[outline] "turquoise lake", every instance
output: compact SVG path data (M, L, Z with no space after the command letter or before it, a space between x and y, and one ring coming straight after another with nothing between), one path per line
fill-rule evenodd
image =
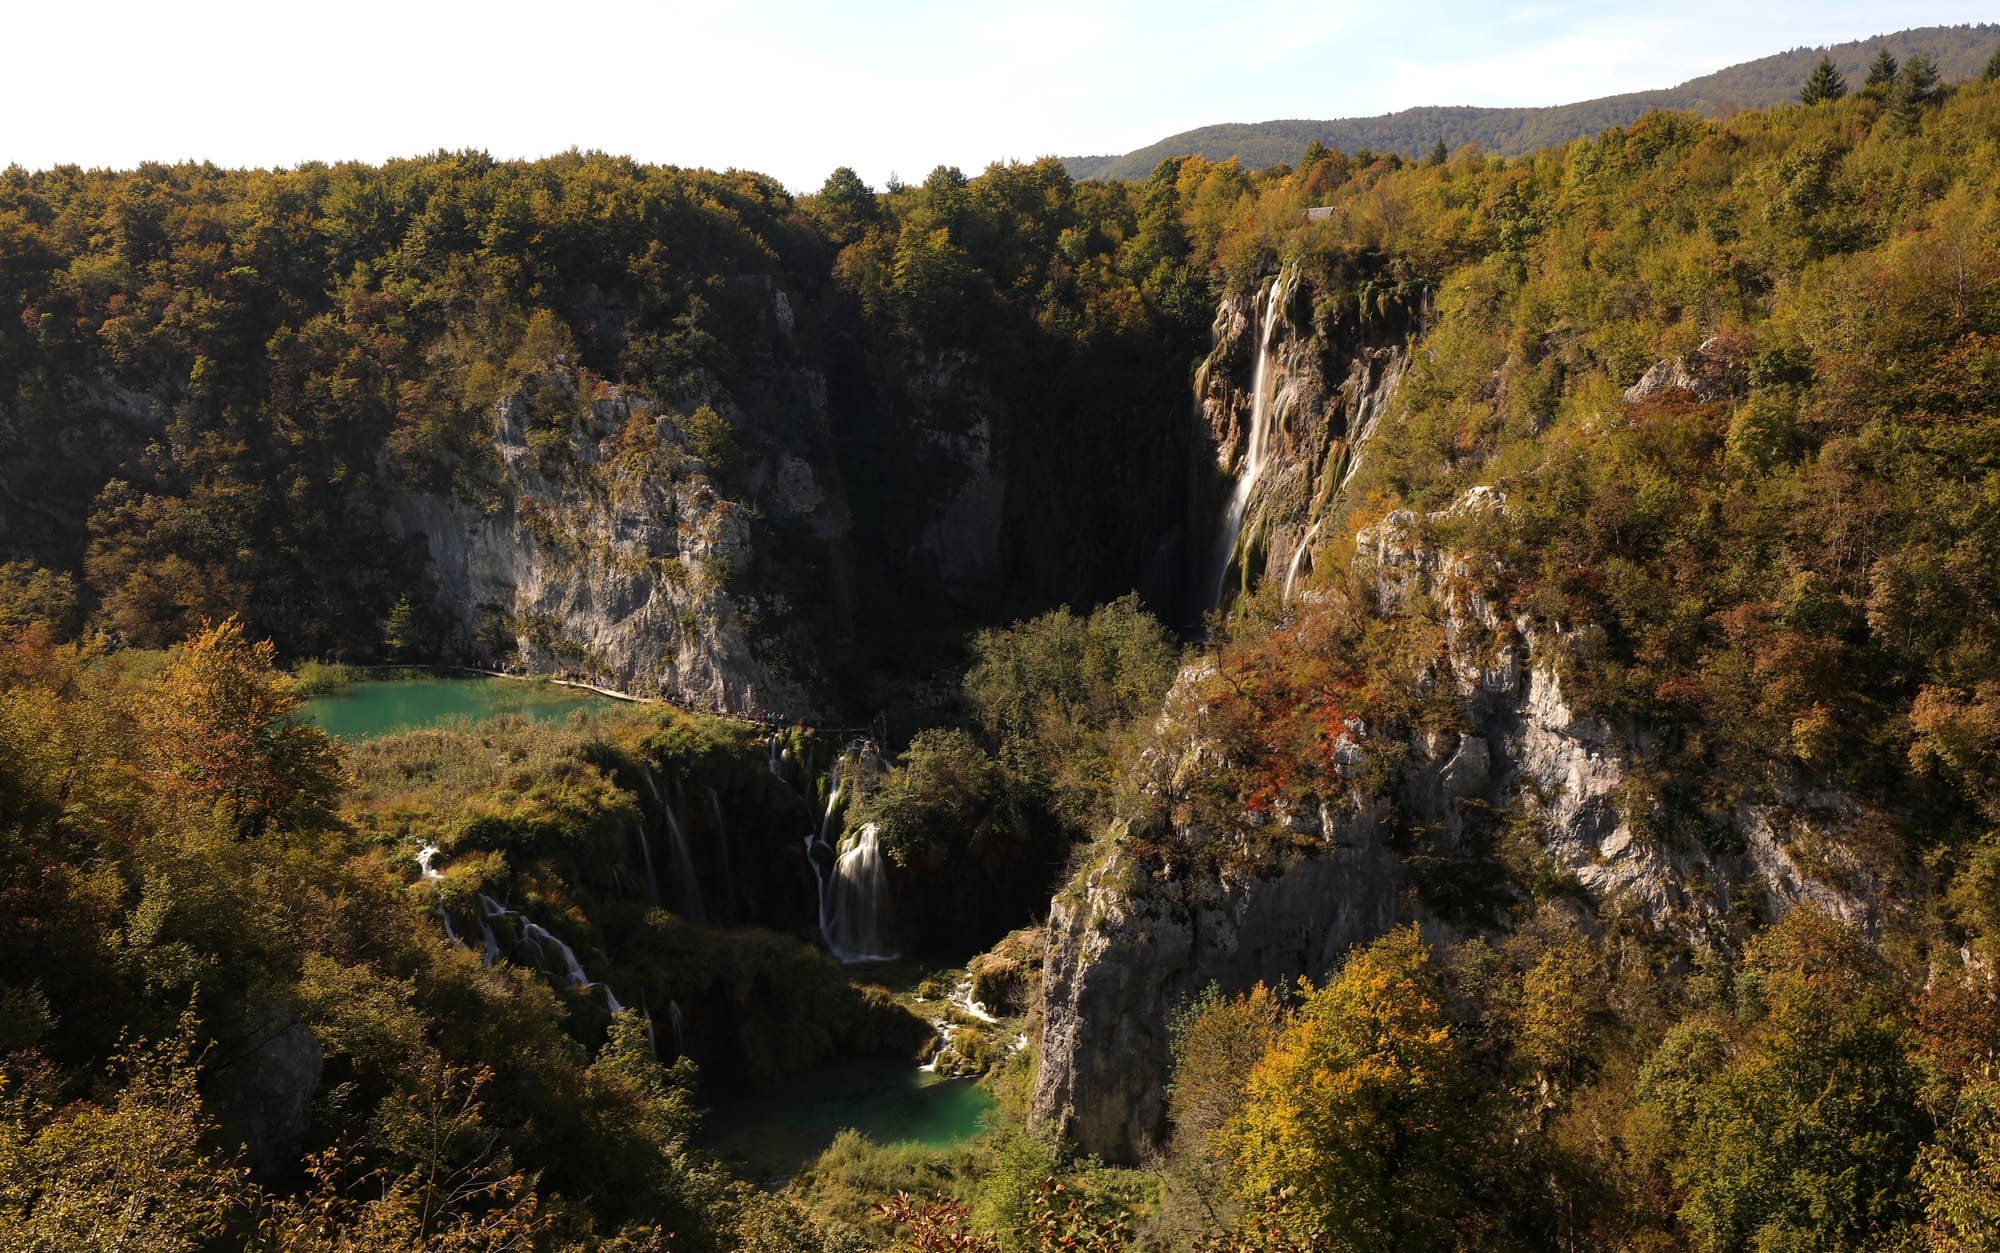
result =
M301 715L332 736L353 740L365 740L434 726L460 719L480 720L508 713L543 721L561 721L578 709L606 709L620 702L594 693L543 682L465 676L385 679L355 683L302 702Z
M880 1144L909 1143L942 1148L979 1136L996 1101L972 1079L935 1079L908 1062L868 1060L843 1063L755 1092L712 1094L697 1142L727 1162L746 1179L767 1184L782 1183L820 1154L841 1129L853 1128Z

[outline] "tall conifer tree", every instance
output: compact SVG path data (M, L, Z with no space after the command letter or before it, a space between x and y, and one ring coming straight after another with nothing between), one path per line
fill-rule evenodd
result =
M1880 98L1887 94L1897 75L1900 65L1885 46L1880 49L1871 64L1868 76L1863 90L1864 94Z
M1800 101L1807 106L1838 100L1845 96L1847 89L1845 81L1828 54L1823 54L1818 63L1805 81L1800 93Z

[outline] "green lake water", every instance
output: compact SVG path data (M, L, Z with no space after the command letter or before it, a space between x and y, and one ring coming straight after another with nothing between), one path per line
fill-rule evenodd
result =
M755 1092L710 1094L712 1103L703 1116L698 1143L729 1163L743 1177L760 1183L782 1183L824 1151L839 1130L852 1127L880 1144L911 1143L944 1148L980 1135L994 1098L972 1079L934 1079L907 1062L872 1060L843 1063Z
M302 702L301 715L331 735L350 740L363 740L434 726L457 719L486 719L506 713L544 721L561 721L576 709L605 709L619 702L587 691L538 682L465 676L388 679L355 683Z

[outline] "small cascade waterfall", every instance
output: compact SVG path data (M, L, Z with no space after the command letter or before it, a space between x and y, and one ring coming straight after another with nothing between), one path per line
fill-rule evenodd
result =
M897 954L889 948L885 933L889 900L886 860L879 846L879 828L873 822L865 824L843 847L829 880L823 881L820 927L830 951L843 963L893 959Z
M688 840L672 806L662 806L668 832L674 872L674 908L690 921L700 922L705 920L701 890Z
M1334 483L1315 519L1292 553L1283 587L1283 600L1291 600L1301 568L1327 519L1334 514L1362 463L1365 448L1382 416L1389 407L1399 387L1403 368L1403 354L1397 350L1377 372L1356 362L1344 387L1348 414L1345 436L1334 438L1327 452L1327 471Z
M635 826L635 831L642 854L642 859L645 870L649 901L656 907L660 904L657 878L650 852L650 846L643 817Z
M1325 520L1324 515L1312 524L1298 545L1289 564L1282 595L1283 600L1288 601L1292 598L1295 582L1303 559Z
M888 948L888 899L887 864L880 850L878 828L871 822L842 845L829 872L821 863L833 845L829 837L840 830L851 772L861 769L884 769L887 763L879 749L866 740L851 742L830 767L822 782L825 792L817 830L808 832L803 842L818 885L820 929L831 955L845 963L891 959L897 955Z
M566 978L573 988L587 988L591 983L572 949L563 941L538 924L522 915L521 920L521 932L541 953L544 945L553 945L564 962Z
M414 855L420 870L420 881L436 882L442 879L442 873L432 864L442 850L436 844L426 844ZM448 941L455 945L461 944L448 911L440 900L436 911L441 921L443 929Z
M686 1056L686 1047L684 1017L681 1008L675 1000L668 1000L668 1016L673 1036L675 1051L677 1056Z
M714 827L715 842L723 878L722 921L727 921L734 911L737 898L732 856L724 810L719 794L713 786L706 786L705 790Z
M968 979L957 984L947 1002L968 1016L988 1025L996 1024L1000 1021L982 1003L972 999L973 983Z
M524 914L482 892L479 897L484 916L482 924L488 946L487 965L498 961L503 954L489 923L492 919L509 928L515 949L525 944L534 950L537 968L546 971L547 950L552 946L563 961L565 978L572 990L583 992L602 990L610 1013L620 1013L624 1007L607 984L590 980L572 948L565 942Z
M994 1014L983 1004L973 998L973 982L968 979L959 982L944 1002L949 1010L985 1026L998 1026L1003 1020ZM956 1040L963 1024L952 1021L951 1011L944 1016L933 1020L937 1033L937 1041L927 1060L918 1069L922 1073L936 1074L946 1057L956 1050ZM1026 1033L1019 1033L1006 1043L1010 1053L1019 1051L1027 1046Z
M1267 462L1269 450L1273 383L1271 377L1271 342L1275 328L1297 285L1297 268L1289 266L1272 281L1267 293L1259 334L1259 348L1253 378L1251 427L1238 462L1236 482L1218 529L1213 565L1211 606L1220 607L1253 490Z
M668 803L650 767L642 767L642 774L655 808L661 813L667 831L674 878L670 888L670 906L688 920L698 922L705 921L701 888L689 844L681 825L674 805ZM652 871L650 852L642 839L649 876Z

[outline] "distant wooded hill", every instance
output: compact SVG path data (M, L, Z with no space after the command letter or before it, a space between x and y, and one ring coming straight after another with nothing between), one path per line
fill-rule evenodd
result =
M1294 161L1312 140L1349 153L1363 149L1420 157L1442 140L1450 150L1474 142L1490 153L1511 156L1628 124L1652 110L1682 110L1709 116L1796 101L1800 86L1823 52L1830 54L1853 90L1861 87L1875 53L1886 46L1899 62L1918 50L1930 53L1947 83L1978 75L2000 40L2000 24L1919 27L1825 48L1803 47L1732 66L1667 89L1623 94L1566 105L1534 108L1420 107L1374 117L1326 120L1292 119L1216 125L1183 132L1128 154L1063 158L1072 178L1144 179L1164 157L1198 154L1214 162L1236 156L1251 170Z

